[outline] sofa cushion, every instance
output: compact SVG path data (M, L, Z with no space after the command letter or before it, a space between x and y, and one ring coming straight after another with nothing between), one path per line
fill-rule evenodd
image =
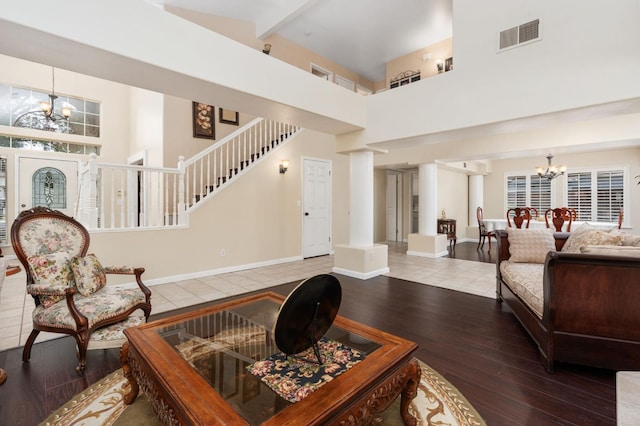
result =
M580 247L581 253L590 254L617 256L640 258L640 247L626 246L597 245L596 245L588 245Z
M517 263L544 263L546 256L549 251L555 251L555 240L553 236L553 231L549 229L544 229L536 230L528 229L508 228L509 251L510 255L509 261Z
M617 246L621 245L624 238L624 234L612 229L607 229L597 228L587 223L585 223L574 230L570 234L562 248L561 252L572 253L580 253L580 247L588 245L608 245Z
M625 233L619 233L623 235L622 246L625 246L640 247L640 235L636 235Z
M540 318L542 318L544 297L543 284L544 265L537 263L516 263L509 261L504 261L500 263L500 270L503 280L516 295L520 297L527 306Z

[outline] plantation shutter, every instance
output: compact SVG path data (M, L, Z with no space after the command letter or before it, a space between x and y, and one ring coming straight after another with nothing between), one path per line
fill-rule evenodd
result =
M522 207L526 206L526 176L507 176L507 209L512 208L518 207Z
M551 207L551 182L549 179L541 177L537 175L530 175L530 202L529 207L535 207L540 215L544 215L544 212Z
M596 203L597 207L597 221L602 222L617 222L619 211L623 207L624 177L623 171L619 170L612 171L603 171L597 172L597 198Z
M568 173L567 180L567 207L575 209L577 213L577 220L583 221L592 220L592 204L591 172L583 172L581 173Z

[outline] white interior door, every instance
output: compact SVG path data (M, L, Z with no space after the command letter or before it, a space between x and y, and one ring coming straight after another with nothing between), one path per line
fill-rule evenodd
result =
M37 206L49 207L62 212L70 216L74 216L78 193L78 161L47 159L29 157L18 157L18 178L16 183L18 187L16 192L19 196L16 215L21 211ZM51 175L51 182L46 178Z
M329 254L331 243L331 163L325 160L303 159L303 257L305 258Z

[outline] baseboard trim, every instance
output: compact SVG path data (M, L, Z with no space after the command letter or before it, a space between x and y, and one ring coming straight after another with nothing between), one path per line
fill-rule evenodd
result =
M407 255L421 257L432 258L436 258L440 257L447 256L449 255L448 251L444 251L437 253L431 253L412 251L407 251Z
M294 257L275 259L266 261L215 269L200 271L192 273L182 274L145 280L143 276L143 281L146 286L150 287L167 283L216 275L240 271L292 262L303 260L302 256L294 256ZM137 283L133 282L130 283L118 284L118 286L125 287L137 287Z
M378 276L383 275L390 272L390 270L388 267L379 269L379 270L364 273L348 270L341 268L333 267L332 272L358 279L365 280Z

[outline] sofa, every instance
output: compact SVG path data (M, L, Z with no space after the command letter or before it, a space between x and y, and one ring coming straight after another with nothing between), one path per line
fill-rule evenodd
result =
M538 347L542 363L548 372L553 372L555 362L564 362L617 370L640 370L640 236L628 234L615 230L602 230L585 223L571 233L553 232L549 230L513 229L496 231L498 251L496 262L497 278L496 301L506 303Z

